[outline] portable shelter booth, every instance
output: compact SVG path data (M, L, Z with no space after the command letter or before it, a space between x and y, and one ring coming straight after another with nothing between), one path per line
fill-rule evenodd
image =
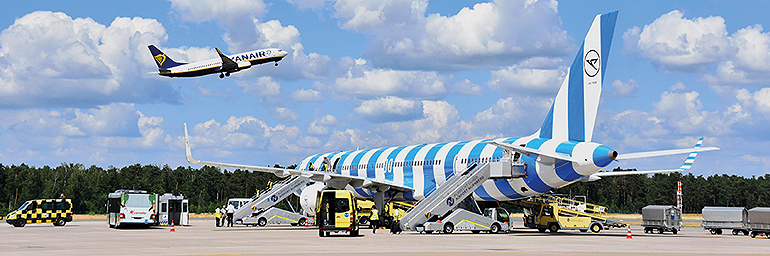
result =
M721 207L707 206L702 209L702 226L705 230L709 230L711 234L720 235L722 234L722 229L731 230L733 235L737 235L742 232L745 236L749 234L748 227L748 211L743 207Z
M176 225L189 225L189 203L187 199L184 199L183 195L174 195L170 193L165 193L159 197L159 205L160 203L159 215L160 225L170 225L172 222Z
M751 237L753 238L759 235L764 235L770 238L770 207L756 207L748 210L748 219L749 227L751 231Z
M683 227L681 211L674 206L654 205L650 205L642 208L642 215L643 221L642 225L644 228L645 233L651 233L656 229L660 235L664 232L671 232L676 235Z

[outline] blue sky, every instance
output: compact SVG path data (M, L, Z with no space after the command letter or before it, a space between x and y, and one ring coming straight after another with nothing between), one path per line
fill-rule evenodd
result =
M770 21L762 11L770 7L765 1L669 1L652 5L636 1L436 1L404 0L386 1L274 0L244 1L231 0L111 1L39 1L6 3L0 15L0 163L42 166L70 162L118 167L135 163L185 165L182 123L189 124L195 156L200 159L253 165L292 164L313 153L389 146L529 135L540 126L582 38L596 13L619 11L593 140L622 152L691 147L699 137L706 136L704 146L717 146L723 150L700 154L691 172L697 175L725 174L764 175L770 168L769 138L770 102L770 34L762 30ZM276 67L269 64L251 68L223 80L215 76L175 79L148 74L157 70L146 45L155 44L176 61L195 61L215 57L214 46L231 53L276 46L291 53ZM644 170L678 167L686 155L615 163L611 166Z

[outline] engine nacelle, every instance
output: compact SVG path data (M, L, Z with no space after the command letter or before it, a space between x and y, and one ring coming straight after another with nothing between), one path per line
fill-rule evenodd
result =
M300 194L300 204L305 213L309 215L314 215L315 213L316 202L318 194L318 191L322 190L326 185L322 182L316 182L311 185L304 188Z

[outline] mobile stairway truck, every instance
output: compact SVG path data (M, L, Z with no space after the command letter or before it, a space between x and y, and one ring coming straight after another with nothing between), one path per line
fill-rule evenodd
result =
M607 215L606 207L552 195L545 195L517 201L514 203L525 209L524 220L524 227L538 229L539 232L549 231L555 233L562 229L578 230L582 232L590 231L594 233L598 233L604 229L625 227L626 223L620 223L609 219Z
M472 192L490 178L504 178L521 177L526 175L526 166L523 162L511 161L511 154L506 150L502 159L498 162L473 163L465 169L458 172L426 197L418 202L411 210L404 215L399 224L397 231L404 230L413 230L430 234L437 231L448 234L458 230L467 230L476 233L482 232L495 233L509 230L510 219L508 213L502 208L485 209L487 216L481 212L476 203L471 196Z
M307 216L297 213L292 209L289 211L275 207L279 203L285 200L291 195L301 190L310 184L309 178L298 176L294 176L276 184L268 191L262 193L258 196L253 197L236 210L233 217L234 223L239 224L257 226L255 225L264 226L268 224L288 224L304 226L307 221ZM292 207L290 203L287 204Z

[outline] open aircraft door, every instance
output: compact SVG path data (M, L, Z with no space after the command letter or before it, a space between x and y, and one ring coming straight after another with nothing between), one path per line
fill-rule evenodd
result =
M184 199L183 201L182 199L182 207L180 215L180 225L189 225L189 201L188 199Z

